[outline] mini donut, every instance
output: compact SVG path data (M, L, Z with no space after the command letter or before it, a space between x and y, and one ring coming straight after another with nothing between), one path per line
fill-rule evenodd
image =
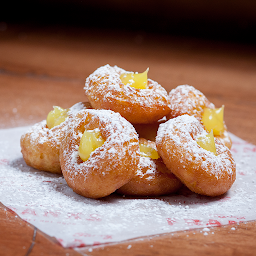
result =
M183 184L176 178L174 174L168 172L167 168L163 162L161 158L155 159L149 158L151 157L140 156L139 166L134 177L126 184L117 190L117 193L125 195L138 196L157 196L169 194L176 192ZM146 144L150 146L155 149L156 149L155 143L146 139L140 138L140 143Z
M67 183L76 193L89 198L99 198L107 196L131 180L137 169L139 161L139 145L138 136L133 126L124 118L121 115L110 110L99 110L92 109L88 110L83 110L77 113L69 123L63 140L61 144L60 153L60 162L63 175ZM93 130L98 128L105 141L103 145L95 149L90 155L89 159L84 161L80 158L78 150L81 138L85 130Z
M160 119L169 113L168 99L168 95L165 89L155 81L148 79L148 87L145 89L137 89L128 85L124 85L119 76L126 71L116 66L112 67L110 65L106 65L99 68L90 75L86 80L84 89L87 97L94 109L109 109L119 113L129 121L132 123L151 123Z
M60 146L63 136L66 125L68 121L68 117L64 122L50 129L46 126L46 119L30 127L26 133L22 135L20 140L21 152L26 163L28 165L39 170L46 171L53 173L61 174L61 169L59 159L59 150ZM68 112L68 116L72 115L82 109L91 108L90 104L87 102L80 102L71 107Z
M170 119L181 115L187 114L193 116L199 120L200 121L201 121L204 108L215 108L214 104L209 101L203 93L196 89L192 86L188 85L180 85L170 91L168 97L169 95L169 103L170 111L166 118Z
M167 116L167 120L168 119L174 118L181 115L187 114L196 118L200 121L202 120L202 116L205 108L209 108L213 109L215 108L214 104L209 101L203 93L196 89L192 86L186 85L180 85L170 91L169 95L170 107L170 112ZM218 138L231 150L232 143L231 139L227 131L226 125L224 123L224 131L222 135L214 135Z
M183 115L176 118L171 119L160 125L158 131L156 139L156 145L159 153L167 167L178 178L192 191L201 195L214 196L222 195L230 189L236 178L236 164L229 149L218 139L214 137L217 155L215 155L211 152L200 147L196 142L197 138L206 134L207 134L202 125L194 116Z

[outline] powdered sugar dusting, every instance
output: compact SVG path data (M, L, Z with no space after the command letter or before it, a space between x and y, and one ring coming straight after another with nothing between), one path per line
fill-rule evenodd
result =
M148 123L156 121L163 117L169 113L168 100L168 95L165 89L158 83L148 78L148 87L145 89L137 89L128 85L124 85L119 76L126 71L116 66L112 67L109 65L105 65L94 71L86 80L84 88L89 101L95 109L110 109L116 112L118 112L128 120L134 123Z
M70 108L69 109L68 114L70 115L74 114L73 115L80 111L84 109L86 109L85 103L81 102L79 102L75 104Z
M47 128L45 120L41 121L42 122L37 123L28 129L28 131L21 136L21 138L25 136L30 140L31 146L32 147L37 144L43 144L47 142L49 142L53 145L59 146L60 144L63 132L62 126L64 125L56 127L53 129L51 129Z
M131 163L136 162L138 158L138 151L134 150L134 146L138 149L138 136L133 126L125 119L121 117L119 113L116 113L110 110L98 110L91 109L78 112L68 124L65 136L68 140L67 144L71 144L71 147L66 147L63 144L62 153L65 160L64 162L67 172L72 172L71 178L75 179L75 175L84 175L85 179L87 174L84 170L98 170L102 169L102 164L105 164L105 160L109 162L109 165L106 165L104 169L104 173L109 173L112 169L121 164L125 164L123 162L129 152ZM72 142L78 141L79 142L82 135L83 131L78 129L82 123L86 129L92 126L92 127L100 130L103 137L104 137L105 141L103 145L92 152L90 158L84 162L79 161L78 148L78 144Z
M90 245L112 243L140 237L199 228L208 228L215 226L234 224L244 221L256 220L256 196L254 192L256 188L256 174L255 170L256 162L256 147L231 134L233 145L232 151L237 164L237 180L227 194L220 197L211 198L195 194L186 190L179 194L155 198L139 199L125 198L114 194L101 200L94 200L77 195L67 184L62 176L54 174L38 171L26 165L20 152L19 141L21 134L27 131L29 127L21 127L12 129L0 130L0 201L9 208L14 211L21 217L48 235L56 238L63 246L76 248Z
M215 108L214 104L210 103L203 93L196 89L192 86L186 85L180 85L170 91L169 95L170 103L169 105L171 110L171 117L176 117L183 114L187 114L195 116L198 120L201 120L201 116L204 108L206 107L211 108Z
M31 126L21 137L27 136L31 143L32 147L37 144L43 144L47 142L50 142L50 144L54 145L59 147L62 139L62 137L66 128L66 126L69 121L70 116L74 115L81 110L86 108L84 104L80 102L72 106L68 111L68 116L64 122L56 126L51 129L48 128L46 124L46 120L44 120Z
M120 100L123 100L124 95L132 101L142 103L146 106L148 105L152 105L156 99L162 97L167 100L167 92L156 82L148 78L149 83L148 88L141 90L137 90L134 88L127 85L122 84L120 77L122 73L126 72L125 70L116 66L112 67L108 64L99 68L86 79L85 86L84 88L87 94L89 94L92 88L90 83L96 83L99 85L97 90L101 91L100 95L102 95L102 101L108 102L110 100L114 97L120 97ZM153 96L152 92L152 87L155 85L156 89ZM159 104L165 105L167 103L160 100Z
M201 165L202 169L213 174L217 177L221 176L224 170L228 173L232 174L234 166L234 162L232 158L230 161L230 156L226 147L215 139L216 148L217 156L211 152L204 149L199 146L196 141L198 137L205 136L207 133L199 121L195 117L187 115L184 115L171 119L165 123L160 124L157 135L156 140L156 144L160 144L164 142L164 138L171 140L174 144L176 148L180 148L185 149L179 152L169 152L169 154L178 154L182 153L186 155L180 155L180 163L182 164L183 158L187 161L196 165Z
M152 175L154 175L156 171L156 165L155 161L153 161L150 157L146 157L142 156L140 157L139 166L137 170L137 175L141 177L142 179L145 176L149 176L145 179L149 179L147 180L153 179ZM145 170L146 168L146 172L141 171L144 169Z

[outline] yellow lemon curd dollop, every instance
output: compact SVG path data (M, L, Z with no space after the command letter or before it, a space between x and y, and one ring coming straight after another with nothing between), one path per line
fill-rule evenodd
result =
M92 130L85 130L80 141L78 152L81 159L84 161L88 160L92 152L99 147L103 145L105 141L101 135L100 131L99 129L96 129Z
M215 143L214 138L213 131L211 130L212 131L208 134L204 136L198 137L197 139L197 143L200 147L213 153L216 155L217 155Z
M149 157L153 159L157 159L160 158L160 157L157 151L153 148L147 145L140 143L139 145L140 151L140 155L144 157Z
M224 131L224 106L220 107L222 108L209 109L211 108L205 108L202 117L202 122L204 125L207 131L210 132L212 129L214 135L222 135Z
M46 121L47 125L48 128L51 129L56 126L61 124L61 123L65 121L65 120L68 116L68 110L70 109L64 109L58 106L54 106L52 110L48 113Z
M128 85L137 89L146 89L147 87L147 79L148 81L147 75L149 68L147 68L147 70L142 73L140 73L134 72L136 73L130 72L126 72L121 74L120 77L121 80L124 85Z

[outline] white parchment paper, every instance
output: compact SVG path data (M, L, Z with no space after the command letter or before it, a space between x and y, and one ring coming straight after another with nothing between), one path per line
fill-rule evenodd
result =
M85 198L74 193L68 186L62 176L38 171L26 165L20 152L20 137L29 127L18 127L20 128L4 129L0 130L0 201L7 207L14 211L22 218L35 226L47 234L54 237L65 247L73 248L122 241L134 238L176 231L238 223L242 221L256 220L256 146L250 144L231 134L233 142L232 152L237 164L237 179L230 191L223 196L214 198L205 197L192 193L185 189L178 195L172 195L154 198L137 198L123 197L115 194L99 200Z

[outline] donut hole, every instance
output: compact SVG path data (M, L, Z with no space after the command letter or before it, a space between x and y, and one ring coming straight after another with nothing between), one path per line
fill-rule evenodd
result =
M202 122L204 125L207 131L210 132L212 129L214 135L221 135L223 134L225 129L224 126L224 106L220 107L222 108L215 108L213 109L209 108L205 108L203 113L202 116Z
M79 145L78 151L80 158L84 161L88 160L92 152L103 145L105 141L102 136L100 130L97 128L93 130L85 130L81 138Z
M149 69L148 69L142 73L125 72L120 75L120 79L123 84L134 88L137 89L147 89L148 80L147 78L147 74Z
M160 158L160 157L158 153L154 142L143 138L139 138L139 142L140 154L141 157L147 157L155 160Z
M48 113L46 121L47 125L48 128L51 129L54 127L59 125L65 121L68 116L68 109L64 109L58 106L54 106L52 110Z
M199 146L204 149L208 151L214 153L212 154L217 155L215 143L213 132L212 130L209 134L205 134L201 136L198 136L196 141Z
M76 153L76 163L79 165L83 163L89 159L94 151L98 148L103 145L106 139L106 136L102 127L99 127L100 125L99 121L91 118L93 117L89 114L79 114L78 112L77 118L82 120L80 122L76 124L75 133L73 134L74 138L74 146ZM86 136L85 133L88 135L86 140ZM102 143L98 142L102 141Z

